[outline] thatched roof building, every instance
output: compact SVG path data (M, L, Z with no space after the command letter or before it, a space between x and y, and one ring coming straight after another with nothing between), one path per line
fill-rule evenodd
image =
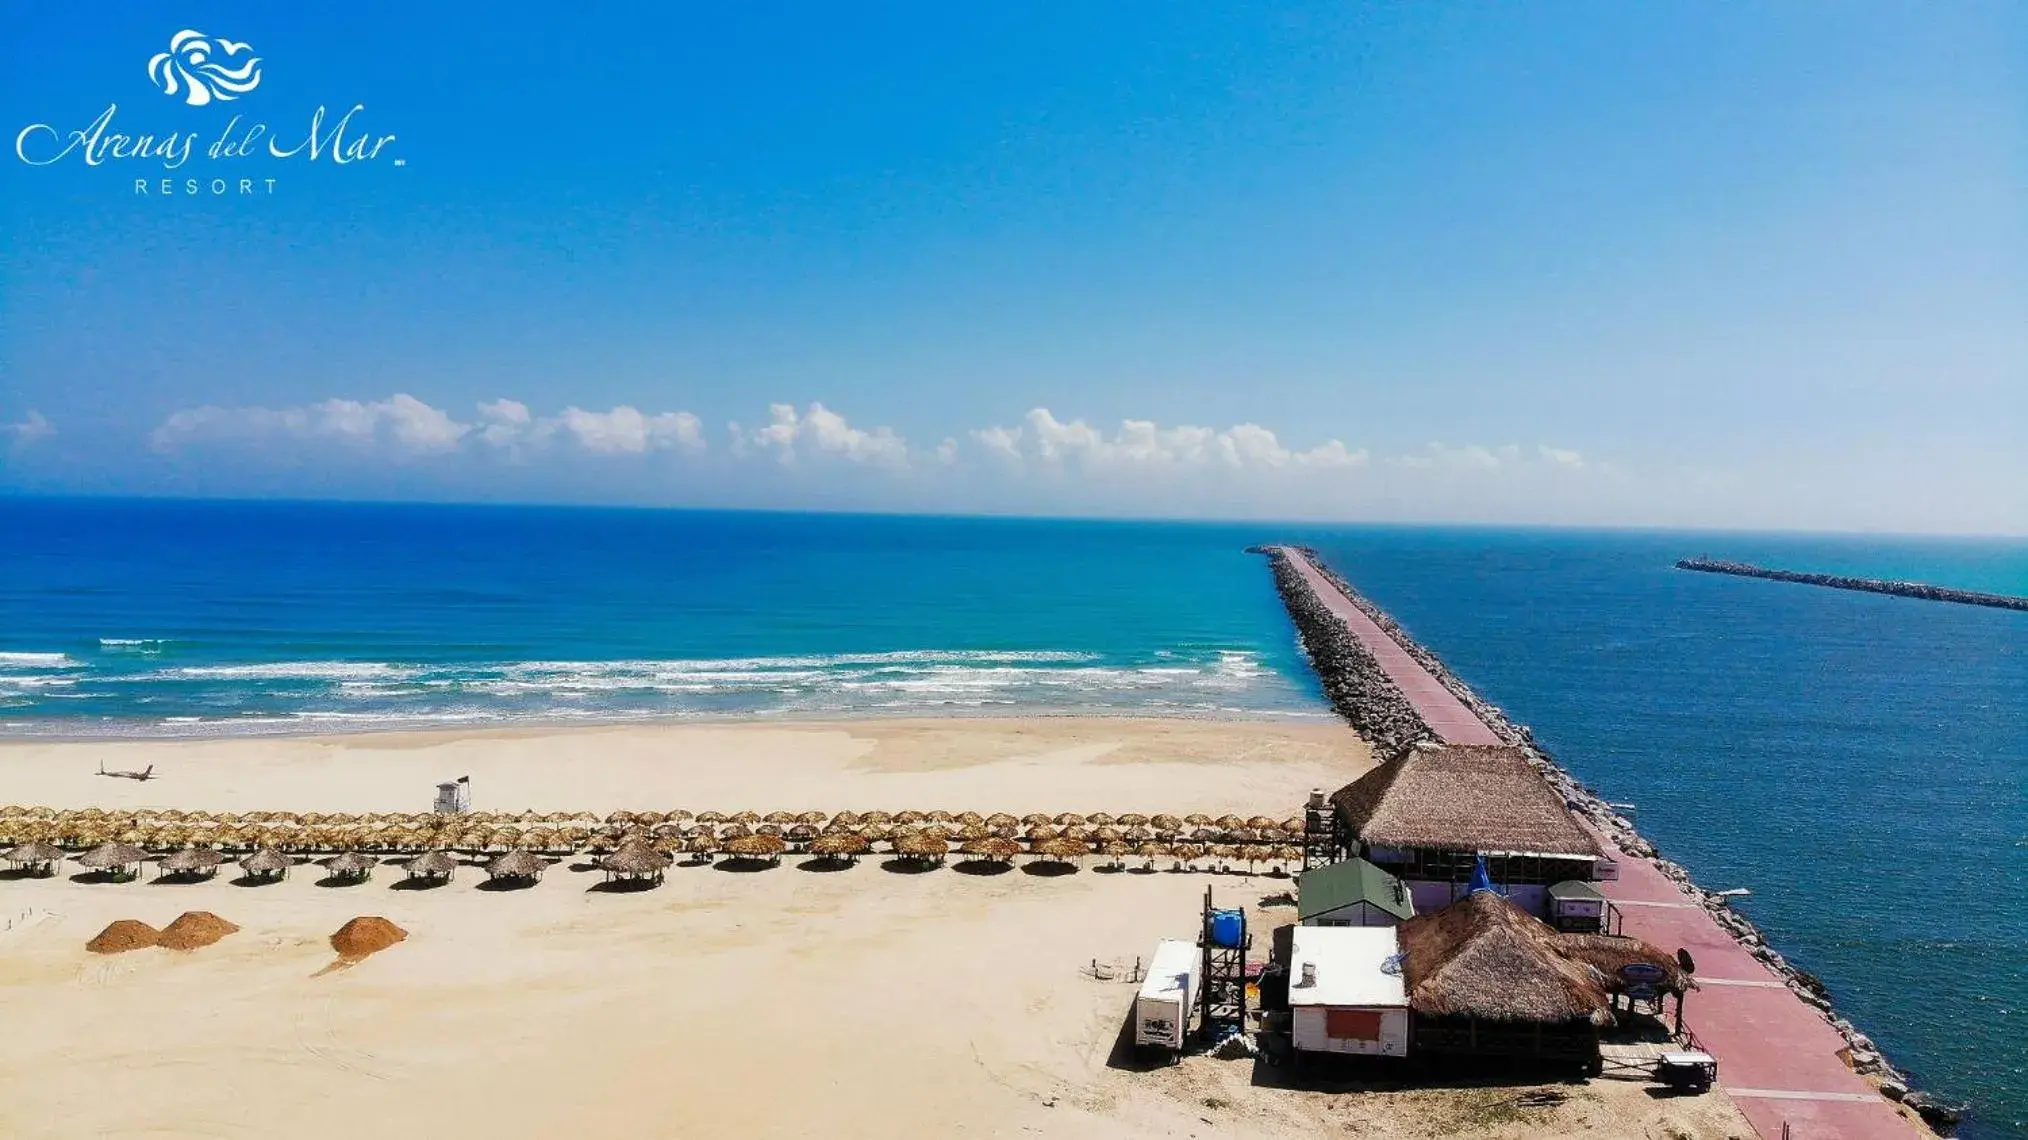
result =
M1515 1057L1595 1067L1598 1060L1597 1030L1614 1022L1617 999L1631 990L1622 968L1636 962L1654 966L1662 982L1650 988L1679 996L1694 984L1664 952L1636 939L1616 936L1560 934L1493 891L1477 891L1442 910L1408 919L1399 926L1403 976L1412 1015L1413 1048L1417 1053Z
M1560 1023L1578 1020L1600 1025L1610 1020L1606 987L1596 971L1561 954L1555 931L1493 892L1480 891L1433 914L1414 917L1401 924L1400 933L1410 1008L1418 1013L1439 1017L1467 1017L1482 1021Z
M1435 745L1424 742L1372 770L1331 796L1338 820L1366 845L1399 849L1515 853L1592 858L1602 853L1595 839L1579 822L1517 747L1500 746Z

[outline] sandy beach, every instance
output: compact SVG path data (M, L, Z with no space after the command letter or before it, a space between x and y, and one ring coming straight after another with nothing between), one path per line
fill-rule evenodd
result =
M1291 886L1285 877L1198 873L898 873L876 858L838 872L678 866L660 889L627 895L589 891L600 875L561 864L528 891L482 891L470 870L436 891L394 890L392 868L356 887L323 887L305 873L271 886L73 883L70 878L0 881L0 987L15 1048L0 1075L0 1135L43 1136L490 1136L745 1135L1170 1137L1240 1135L1729 1137L1751 1133L1723 1096L1657 1101L1635 1083L1592 1081L1554 1109L1518 1105L1513 1087L1338 1094L1260 1086L1273 1071L1202 1056L1150 1072L1128 1063L1119 1041L1133 986L1092 977L1090 965L1128 966L1163 937L1189 937L1207 884L1225 905L1248 905L1261 932L1293 911L1260 905ZM608 810L622 807L1291 812L1311 786L1336 787L1370 763L1361 741L1337 726L1064 718L642 727L369 737L0 745L0 798L22 804L420 811L437 779L471 774L479 807ZM207 949L89 955L83 943L118 917L159 925L201 908L243 927ZM410 932L406 942L335 971L327 936L354 915L384 915ZM118 769L155 765L162 778L143 784L94 776L99 762Z

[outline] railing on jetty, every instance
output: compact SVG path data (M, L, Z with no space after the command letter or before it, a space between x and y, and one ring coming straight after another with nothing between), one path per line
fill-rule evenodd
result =
M1847 590L2028 612L2028 597L2006 595L1964 590L1914 582L1872 579L1767 568L1747 563L1697 557L1684 559L1674 563L1677 569L1788 582Z

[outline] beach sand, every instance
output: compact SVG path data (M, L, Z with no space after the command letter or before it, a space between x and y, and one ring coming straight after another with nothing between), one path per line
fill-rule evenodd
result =
M0 1136L234 1137L743 1135L1168 1137L1238 1135L1727 1137L1750 1132L1723 1096L1657 1101L1636 1083L1591 1082L1556 1110L1518 1107L1509 1088L1347 1094L1259 1087L1253 1063L1200 1057L1149 1072L1125 1064L1119 1041L1134 987L1090 976L1090 964L1129 965L1163 937L1190 937L1206 885L1222 904L1252 907L1258 940L1293 911L1258 904L1291 886L1283 877L1168 873L898 873L874 857L847 871L676 869L652 892L603 893L598 873L560 865L528 891L487 892L471 869L436 891L395 890L392 868L357 887L320 887L309 868L274 886L72 883L68 865L57 879L0 881L0 999L13 1045L0 1072ZM1048 810L1293 812L1310 786L1336 787L1369 763L1359 740L1335 726L1044 719L791 725L687 726L278 740L0 746L0 798L21 803L418 810L437 779L471 773L480 807ZM86 954L83 943L117 917L163 926L185 910L209 910L243 928L203 950ZM409 931L406 941L336 970L328 936L355 915L383 915ZM101 758L110 768L155 765L164 778L143 785L91 776Z

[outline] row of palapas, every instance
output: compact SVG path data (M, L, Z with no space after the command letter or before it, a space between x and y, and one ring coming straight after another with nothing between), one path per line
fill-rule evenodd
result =
M1250 872L1265 863L1275 870L1292 870L1301 860L1301 849L1290 845L1261 846L1147 842L1135 845L1121 841L1099 842L1054 833L1024 842L994 834L959 842L934 824L898 828L879 841L896 859L939 865L955 851L967 860L1007 862L1024 855L1035 861L1074 864L1095 853L1119 868L1131 857L1143 859L1148 870L1167 859L1175 869L1192 869L1209 860L1212 869L1231 870L1243 863ZM845 864L874 851L876 841L855 830L841 828L797 842L776 834L752 832L724 840L708 835L657 837L643 830L624 834L596 864L612 878L659 880L681 852L696 862L708 862L715 856L774 864L787 852ZM51 874L64 858L118 879L135 877L154 855L130 842L108 841L74 856L47 842L29 841L0 853L0 859L32 873ZM210 878L227 859L216 846L185 846L157 860L160 874L185 879ZM484 871L494 879L538 880L550 862L527 847L514 847L483 862ZM236 861L251 880L284 878L299 860L278 847L262 845ZM449 880L461 862L448 849L436 848L398 861L410 877ZM334 879L364 880L381 860L355 848L318 861Z
M1238 862L1276 862L1301 839L1302 819L1274 820L1266 816L1075 813L1013 815L938 811L800 812L615 812L601 819L588 813L332 813L72 810L0 806L0 844L46 844L78 850L120 843L143 849L212 848L225 851L358 852L400 853L447 850L477 853L518 849L563 854L585 851L615 854L628 838L637 838L666 853L738 854L730 845L749 839L779 840L782 851L815 853L865 840L863 853L912 835L921 843L940 838L948 847L1021 841L1030 845L1057 842L1062 849L1116 856L1214 858Z

